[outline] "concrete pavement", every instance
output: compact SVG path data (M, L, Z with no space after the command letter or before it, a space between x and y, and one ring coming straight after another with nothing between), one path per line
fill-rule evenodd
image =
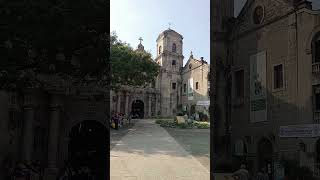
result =
M149 120L137 120L129 132L111 149L110 156L110 176L111 180L210 180L209 170L200 163L182 147L177 143L175 139L169 135L165 129L154 123L154 120Z

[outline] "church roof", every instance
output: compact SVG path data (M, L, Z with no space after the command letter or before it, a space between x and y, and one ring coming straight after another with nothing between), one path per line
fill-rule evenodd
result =
M166 30L160 33L157 39L158 40L161 36L166 34L171 33L175 34L179 36L183 39L183 36L174 30L173 30L169 28L169 29Z
M192 51L191 54L188 60L184 66L183 65L183 69L187 69L188 68L190 63L193 61L194 62L198 62L208 65L208 62L203 59L203 57L202 57L199 59L194 58L192 54Z

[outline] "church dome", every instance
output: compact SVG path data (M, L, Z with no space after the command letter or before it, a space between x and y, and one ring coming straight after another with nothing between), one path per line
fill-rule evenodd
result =
M183 36L174 30L169 28L168 29L160 33L157 39L157 40L162 36L166 35L167 34L173 34L179 36L182 40L183 38Z

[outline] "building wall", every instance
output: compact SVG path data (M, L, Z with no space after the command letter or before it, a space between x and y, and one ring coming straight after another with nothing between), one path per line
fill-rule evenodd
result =
M238 27L244 27L241 25L236 27L233 31L237 32L231 46L233 54L232 73L234 78L235 70L244 69L244 102L240 104L233 104L231 109L232 133L232 146L238 139L244 139L248 149L248 159L253 161L256 169L258 166L258 143L262 138L266 138L272 143L274 154L273 160L278 161L282 155L295 159L300 161L301 165L308 165L314 162L314 160L315 142L318 138L279 138L279 126L302 124L309 124L313 123L312 85L318 83L312 72L312 55L310 51L312 36L320 30L319 12L314 12L306 8L302 8L295 13L289 13L290 8L284 6L275 16L287 12L287 15L266 25L251 31L239 30ZM250 123L250 56L261 51L266 51L267 55L266 63L267 93L267 122ZM274 80L273 73L273 66L278 64L283 64L284 68L284 88L276 91L273 87ZM306 152L301 151L299 143L306 143ZM253 28L247 25L247 29Z
M183 107L187 107L190 109L191 105L196 105L198 101L209 101L208 90L208 81L209 65L205 62L203 63L199 60L193 59L193 57L190 57L188 62L183 69L182 74L182 82L181 86L182 90L182 105ZM188 89L189 79L192 78L193 80L193 99L191 100L188 99ZM205 107L197 107L199 111L203 111ZM186 84L186 92L184 92L184 84ZM196 84L198 81L198 89L196 89ZM192 65L191 70L189 67L190 63Z

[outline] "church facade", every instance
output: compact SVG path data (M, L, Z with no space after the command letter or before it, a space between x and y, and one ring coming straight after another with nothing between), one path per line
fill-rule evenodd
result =
M182 42L182 36L172 30L167 30L160 34L157 40L158 55L154 63L158 63L161 67L156 83L144 88L123 87L117 92L110 92L106 89L97 87L95 83L81 84L71 79L64 79L55 74L39 74L37 78L45 83L41 86L27 87L22 90L0 90L0 179L4 179L5 174L9 172L9 168L17 167L17 162L24 162L28 164L32 162L40 163L42 175L47 180L55 180L67 162L76 167L84 164L97 171L98 179L104 179L99 177L107 176L107 164L109 134L108 130L110 110L128 115L132 111L137 112L140 118L163 117L171 117L175 115L185 102L181 96L183 80L181 72L183 67ZM187 64L195 63L193 67L202 72L203 82L194 77L199 83L194 91L201 93L199 88L206 88L205 83L208 72L204 69L209 65L203 61L196 60L191 57ZM137 50L144 50L141 43ZM200 76L201 72L194 75ZM196 87L196 82L192 86ZM198 96L193 99L196 100Z
M72 164L78 164L79 162L75 160L77 155L87 158L87 150L92 149L98 150L94 153L100 153L100 160L104 161L102 157L106 157L106 153L108 138L108 110L109 96L106 96L106 89L98 89L94 86L74 86L65 80L53 75L51 76L45 76L39 75L39 78L44 79L46 83L44 87L32 87L26 88L22 91L0 91L0 114L1 122L0 157L1 166L0 179L4 179L5 174L8 173L9 169L17 166L17 162L30 164L32 162L40 165L43 178L50 180L56 179L60 171L65 165L66 160ZM102 167L107 167L106 162L95 161ZM100 140L96 145L93 141L98 134ZM99 176L104 176L102 170ZM101 145L101 141L106 143ZM105 150L102 153L101 149Z
M225 154L238 169L241 163L247 164L250 171L255 172L263 168L267 168L271 180L275 179L283 160L292 160L301 166L309 167L315 176L319 176L320 142L318 109L319 100L319 57L320 11L312 9L312 5L309 1L261 0L248 0L237 18L233 18L233 1L220 1L214 3L216 9L224 9L221 14L217 14L215 21L212 26L224 27L224 29L215 29L213 42L216 52L214 53L215 83L216 106L214 116L220 124L227 124L227 126L218 126L218 137L227 139L228 145L216 151L216 154Z
M160 66L160 70L154 84L144 88L123 87L117 92L111 92L111 111L121 113L127 116L132 112L133 114L137 113L140 118L172 117L184 111L186 112L191 105L196 105L198 101L208 101L208 81L209 65L203 58L200 60L194 59L192 53L186 65L183 65L184 56L183 55L183 36L172 29L168 29L160 33L156 41L157 45L157 53L154 62ZM143 51L144 48L140 41L137 51ZM192 64L195 66L191 68ZM188 88L188 93L186 93Z

